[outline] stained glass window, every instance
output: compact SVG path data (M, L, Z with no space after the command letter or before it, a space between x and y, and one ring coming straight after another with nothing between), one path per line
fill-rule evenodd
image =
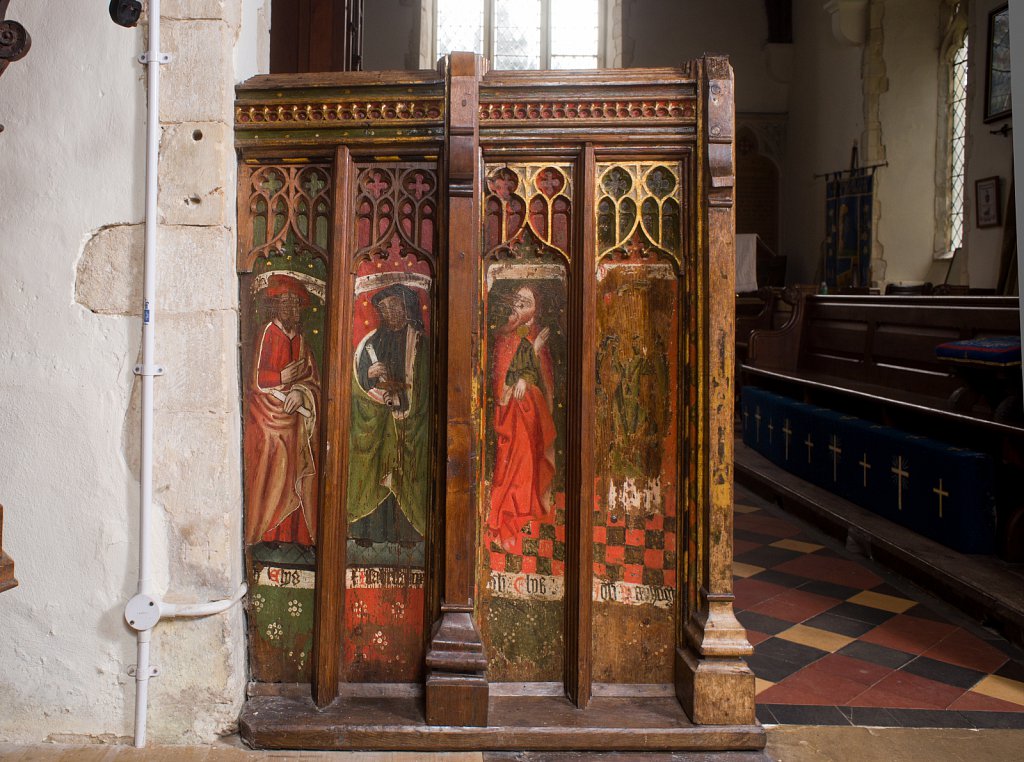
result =
M477 52L490 58L494 69L592 69L600 66L604 0L435 0L435 52L437 57L459 50Z

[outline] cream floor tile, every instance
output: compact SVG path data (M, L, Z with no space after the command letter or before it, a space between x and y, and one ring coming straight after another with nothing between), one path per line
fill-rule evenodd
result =
M772 548L773 547L805 553L812 553L823 548L824 546L817 544L788 539L784 539L771 543Z
M744 578L752 576L765 570L764 567L760 567L755 565L747 564L740 562L733 562L733 571L735 576Z
M848 599L849 602L864 606L875 608L899 614L904 612L916 605L916 601L906 599L870 591L864 591Z
M833 653L838 650L853 642L856 639L810 626L798 624L784 631L775 637Z
M981 680L971 691L977 693L1024 706L1024 683L997 675L989 675Z
M755 677L755 695L758 695L769 688L775 685L775 683L770 681Z

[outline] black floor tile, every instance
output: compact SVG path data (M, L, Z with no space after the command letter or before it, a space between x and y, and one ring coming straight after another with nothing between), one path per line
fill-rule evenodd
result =
M1024 682L1024 664L1011 659L994 672L996 675L1021 682Z
M965 689L973 687L986 673L970 669L925 657L919 656L902 667L901 671L909 673L945 684Z
M756 646L754 654L747 658L747 662L757 677L776 683L826 655L826 651L771 637Z
M798 576L769 569L751 576L750 578L779 585L790 589L794 589L798 588L802 589L807 580L807 578Z
M855 641L836 652L852 658L860 659L864 661L897 670L916 656L898 650L859 641Z
M906 599L912 600L914 599L902 591L887 583L884 582L870 589L874 592L891 596Z
M949 622L947 618L937 613L931 609L921 604L919 604L904 612L904 614L927 620L941 622Z
M777 721L768 705L758 704L756 707L756 719L762 724L777 724Z
M891 715L891 709L875 707L840 707L841 711L849 718L852 725L864 727L897 727L896 719Z
M739 611L736 615L745 628L769 635L775 635L792 627L793 623L771 617L760 613L749 611Z
M889 712L893 717L897 727L918 728L970 728L974 727L973 723L960 712L951 710L938 710L890 708Z
M768 569L806 554L786 549L764 546L736 555L735 560L742 563L756 565Z
M1024 712L971 711L960 712L977 728L982 729L1024 729Z
M831 632L853 637L859 637L874 628L876 625L847 618L833 614L829 611L808 619L803 624L819 628Z
M819 706L774 704L769 705L772 713L779 724L844 726L851 725L850 721L836 706Z
M846 601L828 610L829 613L846 618L874 625L879 625L891 619L895 614L894 613L871 607L864 606Z
M820 580L811 580L802 585L800 589L804 591L838 599L844 601L862 591L858 589L842 585L832 583Z

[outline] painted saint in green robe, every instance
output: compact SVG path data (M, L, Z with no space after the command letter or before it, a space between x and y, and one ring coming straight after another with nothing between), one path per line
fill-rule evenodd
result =
M424 332L420 300L412 289L400 283L385 287L370 299L380 317L379 327L364 336L355 353L350 438L348 500L349 538L361 544L396 543L407 546L421 541L425 533L430 491L429 466L430 448L430 355L428 338Z

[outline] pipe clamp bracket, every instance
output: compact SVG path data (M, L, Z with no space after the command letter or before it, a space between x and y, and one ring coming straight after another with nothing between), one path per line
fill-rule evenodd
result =
M130 665L128 669L128 675L133 677L137 676L137 665ZM159 667L151 666L149 670L149 677L154 677L159 675Z
M133 371L135 375L144 376L162 376L165 372L165 367L161 365L152 365L146 366L142 364L138 364L134 366Z
M140 54L137 59L140 64L148 64L155 61L160 64L168 64L171 60L170 54L158 52L155 53L147 51L147 52Z

